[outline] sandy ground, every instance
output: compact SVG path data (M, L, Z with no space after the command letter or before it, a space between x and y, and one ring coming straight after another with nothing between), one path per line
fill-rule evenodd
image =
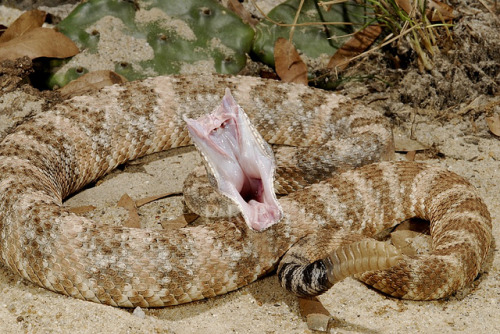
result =
M0 333L246 333L311 333L299 311L298 300L280 287L275 276L270 276L239 290L220 297L179 306L159 309L126 310L73 299L47 291L21 279L0 264ZM491 253L483 271L470 289L446 300L427 302L402 301L384 296L354 279L348 279L336 285L319 299L333 317L330 333L454 333L461 332L494 333L500 332L500 257L494 243ZM444 124L419 115L414 121L414 137L426 145L434 144L446 158L425 161L443 166L468 178L479 190L486 202L493 218L493 234L496 241L500 238L500 201L497 183L500 165L500 140L488 132L484 117L479 117L472 128L468 118L455 118ZM182 180L199 160L197 153L190 149L181 149L155 155L111 174L96 186L81 192L67 201L65 205L78 206L91 204L98 207L92 214L106 220L123 219L126 215L124 210L116 207L116 202L125 192L135 199L162 193L181 190ZM158 221L176 217L180 212L180 198L175 197L158 201L140 208L140 213L143 225L152 226ZM21 92L1 97L0 108L24 98ZM40 107L35 103L20 103L26 111ZM399 130L409 136L409 124L399 124Z

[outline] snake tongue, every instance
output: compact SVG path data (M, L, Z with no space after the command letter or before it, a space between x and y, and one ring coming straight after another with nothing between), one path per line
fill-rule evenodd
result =
M231 95L230 90L226 88L226 92L221 104L211 114L203 116L196 120L185 118L190 135L194 143L205 159L209 178L213 184L222 193L234 201L240 209L243 217L248 226L258 232L266 229L279 221L283 214L275 194L273 185L275 168L275 160L271 149L250 122L247 116Z

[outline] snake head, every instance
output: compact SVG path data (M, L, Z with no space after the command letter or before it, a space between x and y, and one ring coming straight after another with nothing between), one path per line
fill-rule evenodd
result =
M246 114L233 98L228 88L222 102L212 113L201 117L196 120L185 118L190 136L196 146L202 155L212 184L223 194L237 204L247 225L252 229L258 231L265 230L282 219L283 213L275 195L273 183L276 165L273 153L270 147L254 127Z

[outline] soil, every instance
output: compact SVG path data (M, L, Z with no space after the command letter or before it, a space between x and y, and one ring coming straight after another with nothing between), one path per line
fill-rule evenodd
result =
M496 241L500 238L500 197L497 184L500 166L500 138L490 133L485 117L500 113L500 5L492 1L452 0L451 4L458 15L450 40L444 31L439 31L439 50L433 58L434 68L429 71L418 70L414 54L402 45L397 48L386 48L354 64L344 75L365 80L348 80L337 91L369 105L392 120L399 159L411 158L406 152L418 149L413 159L443 166L469 179L478 189L487 204L493 218L493 234ZM0 321L3 333L94 333L98 332L131 333L141 332L156 333L312 333L299 308L299 301L280 287L275 276L270 276L239 290L217 298L169 308L126 310L73 299L50 292L23 280L0 264ZM495 241L488 259L477 279L471 287L445 300L423 302L403 301L388 297L349 277L318 298L331 316L329 333L438 333L465 332L492 333L500 332L500 257ZM160 193L180 191L185 174L200 160L195 151L189 148L166 152L145 158L107 176L95 185L70 198L65 204L71 206L93 205L98 208L90 214L108 221L121 220L127 213L115 204L125 192L133 198L141 198ZM0 139L23 120L50 107L61 99L56 92L39 92L30 87L27 77L31 70L31 62L26 59L11 63L3 63L0 67ZM176 217L181 213L180 196L157 201L140 208L139 214L143 224L150 225ZM0 6L0 24L8 25L15 16L7 7ZM258 73L262 68L253 62L245 71Z

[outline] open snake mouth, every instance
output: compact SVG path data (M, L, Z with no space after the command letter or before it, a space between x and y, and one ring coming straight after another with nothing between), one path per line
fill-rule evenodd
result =
M248 226L254 230L261 231L271 226L279 221L283 214L275 194L273 185L275 168L275 160L271 149L250 122L248 117L232 96L229 89L226 89L222 102L211 114L203 116L196 120L185 118L190 136L204 158L211 183L223 194L227 196L237 204Z

